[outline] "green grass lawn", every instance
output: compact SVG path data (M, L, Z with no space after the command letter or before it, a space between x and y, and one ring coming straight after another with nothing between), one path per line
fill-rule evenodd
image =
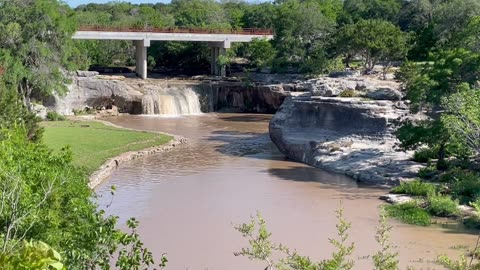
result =
M139 150L150 147L163 144L172 139L171 136L148 132L127 130L108 126L98 122L70 121L60 121L56 122L43 122L42 125L45 129L43 137L44 142L55 151L58 151L64 147L69 146L73 153L73 163L86 169L88 173L91 173L101 166L106 160L125 152Z

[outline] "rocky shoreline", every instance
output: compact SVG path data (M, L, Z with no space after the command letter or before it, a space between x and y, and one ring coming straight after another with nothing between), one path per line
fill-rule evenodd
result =
M330 77L313 81L315 85L311 87L312 91L294 92L284 102L272 119L269 126L270 137L279 150L289 158L319 168L349 176L360 182L375 186L390 187L415 178L418 170L425 166L411 160L413 152L403 152L396 148L398 142L394 134L395 128L395 122L405 117L410 117L408 104L400 100L402 94L396 82L357 78L334 79ZM340 97L340 93L347 90L352 92L358 97Z

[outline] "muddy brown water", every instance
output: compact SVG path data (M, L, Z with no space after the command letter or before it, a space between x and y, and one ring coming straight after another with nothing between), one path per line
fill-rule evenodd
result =
M268 122L271 115L225 114L205 114L198 116L168 118L137 116L118 116L106 120L125 127L183 135L189 139L189 144L176 148L171 151L135 160L121 166L97 190L102 206L108 205L111 199L108 195L109 186L114 185L118 188L111 205L107 210L108 214L119 215L121 223L130 217L136 217L141 223L139 231L147 247L158 257L165 252L169 260L167 269L265 269L265 264L234 256L233 253L248 245L248 241L233 229L234 224L246 222L258 211L266 220L274 242L280 242L316 260L327 259L333 250L328 239L336 236L336 223L335 212L342 200L345 211L345 218L352 223L351 239L355 244L355 269L373 269L370 256L379 250L374 238L375 228L378 224L378 208L382 203L378 198L385 190L362 186L346 176L330 173L288 160L272 144L268 135ZM426 269L442 269L432 261L441 253L456 257L466 251L460 247L475 245L476 232L466 231L455 225L438 225L427 227L405 225L392 220L392 237L399 253L402 268L409 266Z

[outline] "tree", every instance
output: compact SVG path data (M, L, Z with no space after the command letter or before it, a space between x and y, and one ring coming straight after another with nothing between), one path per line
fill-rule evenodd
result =
M0 188L1 192L0 207L0 261L7 257L7 263L22 260L23 265L30 262L21 253L26 241L34 243L40 241L46 243L56 250L62 253L62 263L72 269L109 269L113 255L118 254L117 263L121 270L136 269L154 264L152 254L144 247L135 230L138 224L135 220L130 220L127 225L133 231L127 234L116 229L118 217L106 216L104 210L99 210L93 199L95 193L87 186L88 180L84 171L71 165L71 154L67 149L55 155L43 143L33 143L25 139L26 130L20 124L14 128L0 130ZM167 263L163 257L161 265Z
M437 149L438 153L438 158L437 167L440 169L446 169L445 159L449 148L452 155L465 155L468 151L464 142L459 136L455 136L451 132L452 128L448 126L449 122L441 121L442 116L445 112L445 107L451 96L459 92L463 92L466 86L473 87L480 78L480 54L463 49L457 49L453 50L447 50L436 53L431 56L431 62L420 66L414 64L408 63L402 66L400 79L402 81L407 94L407 98L411 101L411 109L413 113L423 112L430 116L430 119L419 121L407 121L402 124L401 128L397 131L397 135L401 143L401 147L405 149L416 149L421 146L426 144L432 149Z
M276 10L276 6L268 2L267 2L256 5L249 5L247 8L243 17L243 23L244 27L249 28L273 28L275 24Z
M467 84L463 84L458 88L460 88L459 92L447 97L442 100L442 107L444 107L446 111L442 116L441 121L448 130L452 137L453 137L457 140L465 142L469 149L478 156L480 152L480 89L473 89Z
M274 46L278 53L274 66L279 70L297 69L303 72L312 72L312 66L316 66L314 70L321 70L322 65L326 65L324 60L326 52L325 49L334 28L335 22L324 15L318 2L312 0L308 1L288 0L277 7L277 13L275 25L276 36L273 42ZM310 64L314 61L315 65ZM305 66L304 63L310 63Z
M41 139L43 130L38 124L40 120L34 113L28 110L22 101L17 92L16 88L7 87L0 78L0 129L12 129L19 125L24 126L26 130L25 134L27 139L34 141L38 141Z
M245 56L249 59L251 64L255 67L264 67L270 65L275 56L276 52L275 50L269 41L264 39L255 39L246 45L245 52Z
M373 70L374 66L383 60L384 72L384 78L393 60L404 60L408 51L408 36L404 33L396 26L389 22L381 20L362 20L354 24L343 26L339 31L337 39L337 53L343 53L347 55L354 55L358 54L362 56L363 62L363 66L366 72Z
M226 12L218 3L213 0L174 0L171 2L173 14L176 22L176 26L187 27L196 27L216 29L230 29L231 25L229 24Z
M339 24L350 24L355 23L361 20L369 20L374 19L385 20L389 21L393 23L397 22L398 17L402 4L402 0L345 0L344 2L342 15L339 18Z
M439 44L447 44L453 41L457 33L461 32L465 29L472 18L480 15L480 2L475 0L448 0L450 1L445 1L436 8L433 15L434 25L433 30Z
M0 64L16 76L11 76L8 83L16 86L26 105L30 108L30 97L35 96L42 96L49 95L54 91L61 92L66 89L65 85L66 81L62 71L74 69L78 65L71 60L76 58L74 54L78 53L72 44L71 37L76 28L72 10L66 5L54 0L0 0L0 29L9 29L8 37L0 45L0 56L8 55L12 57L2 57ZM4 62L10 59L14 62Z

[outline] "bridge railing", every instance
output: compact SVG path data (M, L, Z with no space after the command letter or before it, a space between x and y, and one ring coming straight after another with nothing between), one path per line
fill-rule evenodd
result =
M273 29L255 28L229 29L216 29L194 28L172 27L167 28L145 27L121 27L111 26L89 25L81 25L78 30L81 31L88 31L111 32L139 32L162 33L184 33L207 34L228 34L251 35L273 35L274 33Z

